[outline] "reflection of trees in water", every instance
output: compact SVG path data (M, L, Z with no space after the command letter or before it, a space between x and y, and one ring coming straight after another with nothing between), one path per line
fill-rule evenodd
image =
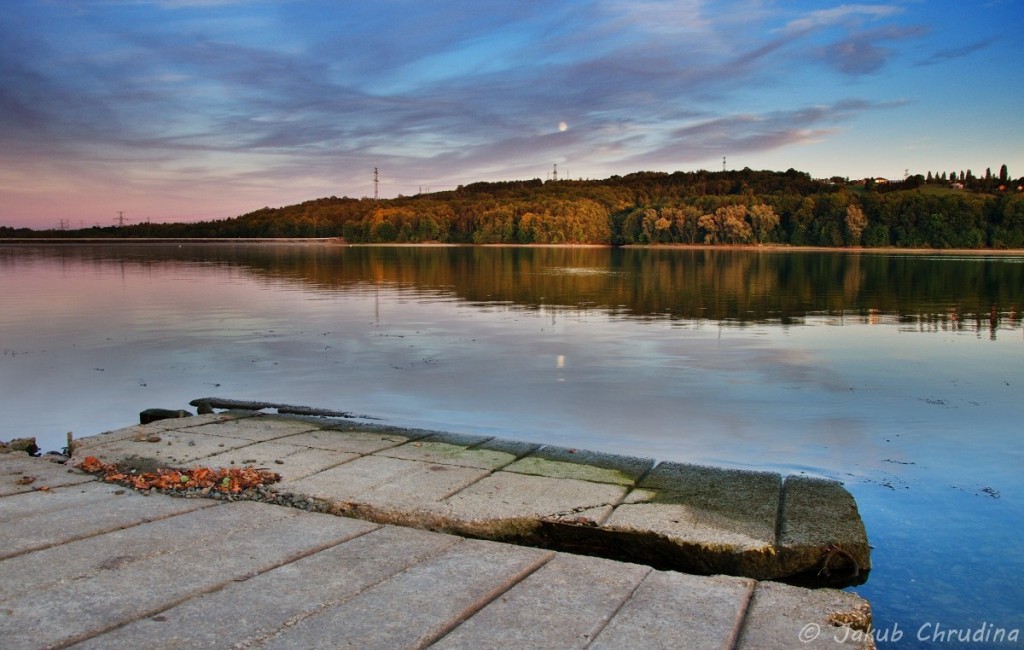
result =
M349 291L385 287L416 292L449 295L473 303L503 302L528 309L547 307L608 310L631 317L722 321L740 324L763 322L798 322L809 316L857 317L866 322L897 322L909 327L985 331L1021 327L1021 307L1024 300L1024 264L1017 259L759 250L476 247L372 247L328 245L240 245L62 247L57 254L90 260L153 265L172 263L244 267L270 282L295 281L321 291Z

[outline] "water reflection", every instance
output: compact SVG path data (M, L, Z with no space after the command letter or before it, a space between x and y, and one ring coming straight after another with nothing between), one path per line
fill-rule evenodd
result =
M214 244L180 246L154 245L33 247L33 253L69 263L76 260L104 264L171 267L175 264L241 267L269 284L298 283L303 290L369 292L385 287L440 297L445 295L473 304L505 304L528 310L547 308L605 311L619 316L641 319L705 320L730 325L766 323L795 324L814 316L835 317L834 323L896 324L916 329L987 332L994 338L998 331L1021 329L1024 298L1024 258L1017 256L944 256L901 254L693 249L654 250L587 248L378 247ZM0 270L18 263L18 255L0 247Z
M937 621L950 627L981 623L1024 627L1019 611L1024 563L1012 542L1024 527L1024 450L1019 443L1024 258L747 251L466 248L386 248L243 244L229 245L0 246L0 439L33 434L47 450L61 447L69 429L82 436L127 425L143 407L180 407L203 395L312 405L385 417L390 424L486 434L679 461L830 476L845 481L859 501L876 551L872 577L861 591L874 602L877 628Z

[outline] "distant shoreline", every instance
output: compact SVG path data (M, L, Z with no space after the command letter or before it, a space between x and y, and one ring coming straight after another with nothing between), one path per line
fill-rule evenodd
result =
M560 248L571 249L594 248L620 248L634 250L717 250L759 252L834 252L876 254L982 255L1024 255L1024 249L963 249L909 248L887 247L874 248L864 247L834 247L794 246L782 244L748 244L744 245L726 244L629 244L616 246L611 244L483 244L433 242L401 243L393 242L377 243L347 242L341 238L86 238L71 237L65 238L45 238L15 237L11 238L0 238L0 246L8 244L113 244L117 245L132 244L142 245L155 244L320 244L349 247L451 248L458 247L501 248Z

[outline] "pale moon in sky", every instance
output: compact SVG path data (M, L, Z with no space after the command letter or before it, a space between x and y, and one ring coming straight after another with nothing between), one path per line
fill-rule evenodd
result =
M568 125L565 121L561 121L558 125L558 129L560 132L564 132L568 129Z

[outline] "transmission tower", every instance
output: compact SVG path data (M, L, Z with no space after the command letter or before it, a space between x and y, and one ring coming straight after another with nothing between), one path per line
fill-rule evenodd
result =
M726 158L727 157L723 156L723 172L727 171L726 162Z
M119 217L117 219L119 227L123 227L124 223L124 211L118 211L118 213Z
M375 201L379 200L379 175L377 166L374 169L374 176L373 180L374 186L374 199Z
M557 163L555 163L553 167L552 177L552 181L553 181L557 182L558 178Z

